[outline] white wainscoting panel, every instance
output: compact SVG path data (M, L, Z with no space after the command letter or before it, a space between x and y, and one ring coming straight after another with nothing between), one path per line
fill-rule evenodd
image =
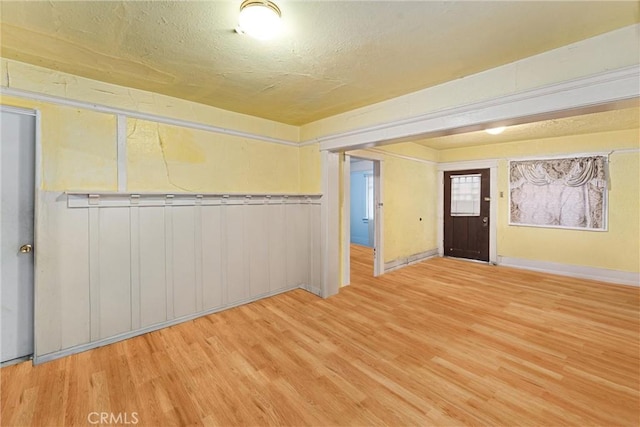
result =
M249 295L254 296L263 295L269 293L269 263L268 230L268 205L249 205L245 207L245 220L244 247L247 248L249 267L248 271L249 279Z
M320 244L320 195L248 195L134 194L116 193L94 194L40 192L41 214L38 222L36 298L36 363L98 346L301 286L318 294L321 285Z
M202 272L203 294L203 309L207 310L223 305L223 300L222 247L223 232L221 218L221 212L222 208L219 206L203 206L201 219L202 247Z
M195 223L194 218L197 207L193 206L176 206L172 208L172 233L173 237L172 241L173 263L173 318L189 315L197 311L196 294L195 249Z
M97 239L98 257L98 301L99 313L97 317L99 324L99 338L104 338L128 331L132 329L131 314L131 285L130 274L131 266L129 209L108 208L104 209L93 209L98 213L98 235L89 234L90 242ZM90 230L94 229L90 225ZM92 315L92 324L94 319Z
M308 283L309 279L310 253L309 254L310 247L305 246L305 241L308 241L308 231L309 219L306 206L295 204L285 204L285 216L287 224L287 260L291 262L287 262L287 283L293 283L300 285Z
M309 229L311 246L310 264L311 262L310 269L311 278L307 285L308 285L307 290L321 297L322 265L321 254L320 250L321 244L321 229L318 225L321 223L321 213L320 209L315 209L311 208L309 213L310 219L310 225Z
M268 219L269 226L267 230L269 245L269 291L274 292L282 290L287 282L287 263L288 259L287 255L286 230L285 206L282 204L276 204L272 205L268 205Z
M167 320L167 292L166 269L162 266L166 265L166 253L165 244L166 240L165 229L165 209L160 207L139 207L139 214L139 273L140 283L139 287L140 295L140 326L144 327L163 322Z
M223 208L225 213L226 268L226 281L227 297L224 303L231 304L241 301L248 297L246 278L247 272L247 264L245 256L244 217L245 205L228 205Z

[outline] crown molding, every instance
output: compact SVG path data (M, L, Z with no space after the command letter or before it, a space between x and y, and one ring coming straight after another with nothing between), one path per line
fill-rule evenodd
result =
M318 144L320 150L341 151L372 147L385 144L414 141L419 139L447 134L480 130L487 124L508 126L522 123L596 112L635 105L640 97L640 65L634 65L525 91L411 117L315 138L300 142L270 137L254 133L241 131L208 124L71 99L4 86L0 87L0 95L11 96L32 100L155 122L290 146L301 147Z
M9 87L3 86L0 89L0 95L5 96L12 96L35 101L44 102L76 108L80 108L98 112L131 118L140 119L160 123L216 133L257 140L265 142L297 147L301 145L296 142L288 140L270 137L254 133L241 131L212 125L203 123L169 117L151 113L147 113L99 104L76 100Z

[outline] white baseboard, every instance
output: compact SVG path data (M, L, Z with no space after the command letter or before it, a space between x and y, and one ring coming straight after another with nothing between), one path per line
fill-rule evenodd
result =
M385 263L384 268L385 273L402 268L409 265L413 264L438 255L438 250L439 249L436 248L423 252L411 255L407 257L401 258Z
M551 262L498 256L498 265L567 276L579 278L633 286L640 286L640 273L629 272L593 267L580 266Z

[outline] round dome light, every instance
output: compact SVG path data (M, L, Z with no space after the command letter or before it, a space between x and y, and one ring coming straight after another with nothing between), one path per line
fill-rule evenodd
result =
M237 31L240 33L244 33L252 37L263 40L270 39L279 33L281 22L281 14L280 10L276 4L270 1L250 0L244 0L240 7L239 24Z
M499 127L487 129L484 131L492 135L497 135L503 132L503 131L507 128L503 126L504 127Z

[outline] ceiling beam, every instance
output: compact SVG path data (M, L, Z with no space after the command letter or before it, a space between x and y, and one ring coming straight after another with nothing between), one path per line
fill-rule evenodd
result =
M426 138L481 130L489 127L507 126L637 106L640 95L640 66L634 65L517 93L386 123L348 131L304 141L303 144L320 143L320 150L341 151L365 148L394 143L413 141Z

